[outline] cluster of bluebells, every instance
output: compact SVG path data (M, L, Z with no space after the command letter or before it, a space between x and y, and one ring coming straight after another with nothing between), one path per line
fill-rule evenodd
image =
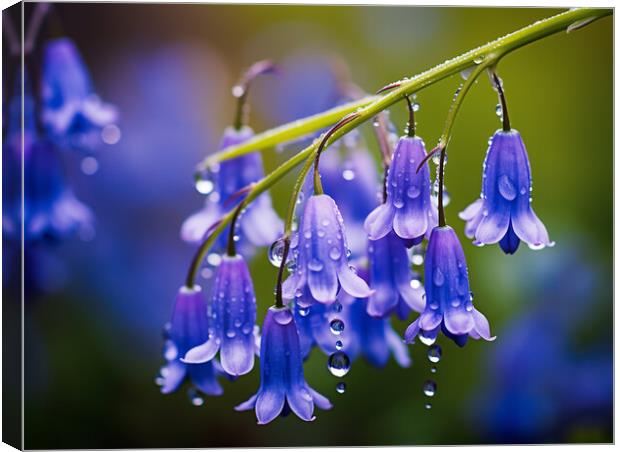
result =
M328 369L339 378L349 372L351 361L361 357L377 368L385 366L391 355L402 368L412 365L407 346L418 338L426 345L434 344L440 332L461 347L471 338L493 341L488 320L474 305L464 251L455 230L444 222L443 208L434 200L427 152L423 141L411 126L405 136L385 141L389 147L382 180L362 136L355 131L335 143L322 159L319 147L314 177L308 177L296 201L297 221L290 231L283 231L283 223L278 217L266 192L242 210L231 233L221 235L215 245L219 263L206 295L189 280L179 291L165 352L168 363L160 375L163 393L177 388L186 375L208 396L222 393L217 377L235 378L251 371L258 354L261 380L258 392L235 408L240 411L253 409L260 425L292 412L305 421L314 420L314 408L330 409L330 401L307 384L302 365L316 347L328 357ZM512 129L495 132L484 163L482 197L460 214L466 222L465 232L477 245L499 243L504 253L513 254L522 240L535 249L551 245L546 230L531 208L531 173L527 154L519 133ZM204 242L221 219L263 175L259 153L251 153L222 162L208 181L206 206L183 223L182 237L191 242ZM256 322L256 298L245 258L256 247L273 243L269 251L271 260L280 270L276 292L276 305L268 309L261 331ZM249 140L253 132L246 126L226 129L221 149ZM413 271L411 255L413 247L426 249L423 276ZM407 320L415 316L402 337L392 327L393 318ZM343 392L344 382L338 383L339 392ZM289 276L282 280L286 268Z
M93 215L89 207L78 200L67 180L62 164L67 152L74 152L87 159L95 159L91 156L105 140L103 136L112 129L118 130L114 124L118 116L116 108L101 101L95 93L89 72L74 43L68 38L57 38L43 42L42 61L36 64L30 61L31 53L26 54L24 66L12 73L13 85L7 104L7 123L4 131L3 164L6 176L3 180L3 235L10 241L20 242L22 225L26 242L55 241L76 232L91 235ZM40 67L40 74L31 74L31 67ZM23 217L22 212L22 181L23 185ZM24 124L22 140L22 112Z

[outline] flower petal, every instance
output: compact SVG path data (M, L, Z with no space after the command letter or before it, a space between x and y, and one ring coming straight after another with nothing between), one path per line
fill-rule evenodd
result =
M496 339L496 336L491 336L489 323L485 316L480 312L474 308L472 311L472 314L474 322L474 328L477 333L484 339L488 341L492 341Z
M181 358L181 361L188 364L198 364L207 362L214 358L219 349L220 345L219 340L214 337L212 337L204 343L191 349L186 353L185 357Z
M329 399L324 396L312 388L308 384L307 388L310 392L312 396L315 405L319 408L323 410L330 410L333 406Z
M300 387L294 387L287 391L287 401L292 411L304 421L312 421L316 418L313 415L314 405L312 395L304 385Z
M468 334L474 326L474 320L471 313L462 308L458 308L454 309L448 309L444 314L444 322L447 330L455 335L461 335Z
M175 360L168 363L162 370L162 377L164 382L161 387L161 391L164 395L175 391L179 386L182 382L186 375L187 370L186 365L177 360Z
M369 237L373 240L377 240L385 236L392 230L395 210L391 205L384 203L376 208L369 214L364 223L364 227Z
M419 318L418 318L408 326L404 334L405 342L409 344L411 344L415 342L415 338L416 338L420 330L419 323Z
M187 366L190 378L196 387L204 393L208 395L217 396L223 394L223 389L217 380L212 362L208 362L203 364L191 364Z
M273 385L267 387L263 387L256 397L255 410L258 422L258 424L267 424L276 418L283 411L285 400L285 394L284 387Z
M362 278L358 275L343 261L338 270L338 278L344 291L355 298L366 298L373 294L374 292Z
M233 408L237 411L247 411L255 408L257 396L259 395L255 394L254 393L247 401L243 402Z

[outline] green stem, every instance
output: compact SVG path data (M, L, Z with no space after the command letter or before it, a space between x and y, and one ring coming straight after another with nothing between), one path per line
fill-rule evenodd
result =
M231 146L210 156L199 165L199 169L203 170L212 164L295 139L332 124L346 114L357 110L360 116L340 129L330 138L330 143L397 102L404 96L412 94L437 82L482 62L489 58L498 61L507 54L526 45L569 28L573 24L589 20L588 24L613 13L613 9L591 8L576 8L536 22L449 60L415 76L392 84L395 88L383 96L370 96L304 119L292 122L257 135L252 139L238 146ZM309 154L318 145L314 144L300 152Z
M307 118L284 125L257 135L252 139L238 146L231 146L205 159L198 167L201 172L212 164L292 140L327 126L350 112L357 111L357 116L334 132L323 145L328 146L345 134L407 96L472 66L477 66L489 59L495 63L510 52L543 38L565 30L573 24L588 19L592 22L613 13L613 9L585 8L576 8L542 20L462 54L413 77L394 84L395 88L384 96L370 96ZM317 139L315 142L292 157L264 178L255 184L241 204L245 207L258 196L277 182L296 166L316 152L319 144ZM225 215L213 232L202 244L194 257L187 276L186 285L191 288L204 256L215 240L233 218L234 210Z

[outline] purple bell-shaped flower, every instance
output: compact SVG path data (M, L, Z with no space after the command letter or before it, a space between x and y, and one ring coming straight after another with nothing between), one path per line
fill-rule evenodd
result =
M465 233L470 238L474 238L477 245L498 243L505 253L512 254L517 250L521 240L527 243L530 248L538 249L553 245L548 236L546 228L531 208L531 192L532 188L531 173L527 152L520 134L515 129L508 131L498 130L490 140L483 167L483 177L481 197L460 213L460 217L466 221Z
M199 389L207 395L220 395L224 392L217 379L216 365L215 360L199 364L192 364L184 363L180 359L190 349L204 342L208 336L208 329L207 304L200 287L196 285L193 289L183 287L179 290L174 307L171 320L166 332L168 337L164 349L164 354L167 364L161 370L161 393L168 393L174 392L179 387L186 377Z
M315 405L324 410L332 408L330 401L310 387L305 381L303 367L303 362L298 333L293 314L288 307L279 308L271 306L264 320L260 354L261 381L259 391L247 401L234 408L238 411L254 409L258 420L258 424L266 424L275 419L278 415L292 411L304 421L311 421L316 418L313 414Z
M495 339L491 337L489 324L485 316L474 308L470 291L467 266L462 247L453 229L447 226L433 228L427 249L425 263L425 283L426 305L422 314L407 329L405 333L405 339L407 343L413 343L416 336L420 335L423 341L434 342L440 329L460 346L464 345L468 336L477 339L481 338L490 341Z
M251 371L254 364L255 345L254 330L256 319L256 300L249 270L245 261L239 254L233 257L224 256L217 270L212 293L212 299L208 314L211 319L211 327L207 339L188 351L182 361L188 363L204 363L212 360L219 350L221 365L225 372L232 376L242 375Z
M330 303L335 301L340 287L346 292L356 297L363 298L370 296L372 292L367 283L349 266L348 249L346 241L343 221L335 202L330 196L323 194L312 196L306 201L297 238L292 244L291 249L296 258L295 269L284 283L283 288L283 294L286 299L292 299L308 288L313 299L322 303Z
M425 163L416 174L417 169L426 156L425 143L418 137L403 136L399 139L388 174L386 185L387 192L386 201L371 212L365 222L365 229L371 239L376 240L386 236L392 229L400 238L409 240L411 244L416 244L421 242L425 235L429 234L433 227L437 225L437 213L431 202L431 189L429 168Z
M117 120L118 113L116 108L108 104L103 103L95 93L88 71L73 41L67 38L59 38L48 42L45 46L41 82L42 121L47 131L61 147L67 145L74 148L89 151L96 147L101 141L101 129Z
M411 310L421 313L425 306L424 295L424 289L419 285L415 287L411 285L414 278L405 244L394 232L390 231L386 236L376 240L368 240L368 253L370 272L370 284L374 292L368 299L368 315L379 317L388 316L395 311L401 319L405 319Z
M206 233L221 216L234 207L243 196L236 200L239 191L260 180L264 177L262 159L260 153L254 152L221 162L214 173L213 190L207 197L203 208L186 219L182 226L181 237L186 241L192 243L203 241ZM269 194L265 192L252 202L239 217L238 223L241 230L241 238L257 246L266 246L271 244L281 235L283 228L283 223L273 208ZM239 130L229 127L225 130L219 149L243 143L253 136L253 130L246 126ZM221 238L219 245L224 248L225 242ZM219 236L226 237L226 233Z

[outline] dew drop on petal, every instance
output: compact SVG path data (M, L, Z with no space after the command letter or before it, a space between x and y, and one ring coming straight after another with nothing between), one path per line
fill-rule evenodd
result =
M436 286L441 286L445 283L445 278L443 273L440 268L436 268L433 274L433 281Z
M313 258L308 264L308 269L315 272L320 272L324 267L323 263L319 260L315 258Z
M407 196L410 198L416 198L420 195L421 191L419 187L417 186L412 186L408 188L407 192Z
M340 258L342 254L338 248L333 246L329 252L329 256L332 260L336 261L336 260L340 259Z
M341 351L337 351L329 356L327 365L329 370L331 374L337 377L342 377L346 375L350 369L350 361L349 357L345 353Z
M349 169L345 169L342 173L343 178L348 181L350 181L354 179L355 177L355 173L353 170Z
M498 188L500 193L506 200L511 201L515 199L517 195L517 191L515 186L512 181L508 176L504 174L499 177L498 184Z

